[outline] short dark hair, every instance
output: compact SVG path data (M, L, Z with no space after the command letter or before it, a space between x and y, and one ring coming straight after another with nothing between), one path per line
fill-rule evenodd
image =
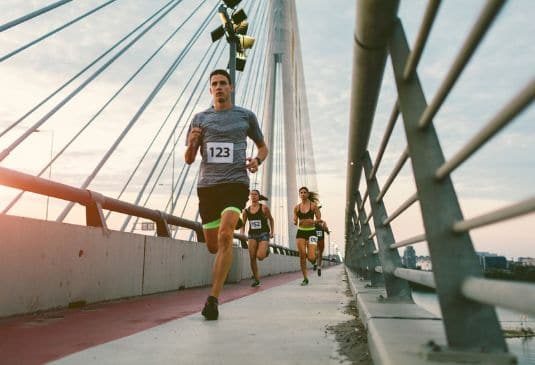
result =
M230 75L226 70L222 69L214 69L210 74L209 80L211 81L212 76L217 75L222 75L226 77L230 85L232 85L232 83Z

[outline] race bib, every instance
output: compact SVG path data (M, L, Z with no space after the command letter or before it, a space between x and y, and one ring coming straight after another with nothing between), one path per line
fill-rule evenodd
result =
M233 163L233 153L234 149L233 147L233 143L217 142L207 142L206 146L207 154L207 163Z
M318 238L322 237L323 233L323 231L316 231L316 236L317 234Z
M251 220L250 223L250 228L253 229L261 229L262 227L262 225L261 220Z
M310 236L309 239L309 244L311 244L316 245L318 241L318 238L315 236Z

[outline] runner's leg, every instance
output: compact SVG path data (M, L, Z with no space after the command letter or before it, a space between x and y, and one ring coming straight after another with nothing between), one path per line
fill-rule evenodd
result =
M233 210L225 210L221 216L221 223L219 228L218 241L218 248L214 263L213 272L213 277L211 295L218 298L232 263L232 243L234 230L240 214Z
M250 262L251 270L253 274L253 276L255 280L259 280L258 269L256 258L258 250L258 246L257 241L253 239L249 239L248 242L248 246Z

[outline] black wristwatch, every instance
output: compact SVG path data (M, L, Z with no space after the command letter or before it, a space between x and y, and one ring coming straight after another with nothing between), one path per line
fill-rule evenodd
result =
M258 157L255 157L255 158L257 161L259 167L261 165L263 161Z

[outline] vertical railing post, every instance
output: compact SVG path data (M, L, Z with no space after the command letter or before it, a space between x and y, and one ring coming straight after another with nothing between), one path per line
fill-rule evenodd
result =
M374 240L368 237L371 235L371 230L367 221L367 216L364 207L358 212L358 218L360 222L361 230L362 234L364 238L364 244L363 251L365 252L366 262L366 267L368 274L368 278L370 281L370 285L373 287L384 286L384 281L383 276L379 273L375 271L375 267L380 265L378 256L374 254L375 248ZM357 206L361 206L362 202L362 198L359 192L356 197Z
M432 123L423 129L418 126L418 122L427 105L417 73L407 80L403 78L404 65L410 53L408 44L399 19L389 45L399 99L419 201L433 268L435 283L443 318L448 345L456 349L496 352L508 352L496 314L495 309L491 306L466 299L461 292L461 284L469 276L481 277L482 273L469 234L453 232L452 226L455 221L461 221L463 217L452 182L449 177L439 181L434 177L437 170L445 161L436 132Z
M370 180L372 165L370 157L367 151L362 160L363 165L366 178L368 184L369 200L371 207L379 253L379 257L383 271L385 286L388 298L397 299L411 299L410 288L406 280L398 278L393 274L395 269L401 267L401 259L397 250L392 250L389 246L395 242L393 233L389 224L383 225L382 223L387 217L386 209L382 200L377 201L380 191L378 182L375 176Z
M351 269L357 272L359 267L358 250L357 240L358 241L359 228L355 221L351 218L351 227L348 233L349 236L347 240L349 246L348 259L349 257L348 265Z

